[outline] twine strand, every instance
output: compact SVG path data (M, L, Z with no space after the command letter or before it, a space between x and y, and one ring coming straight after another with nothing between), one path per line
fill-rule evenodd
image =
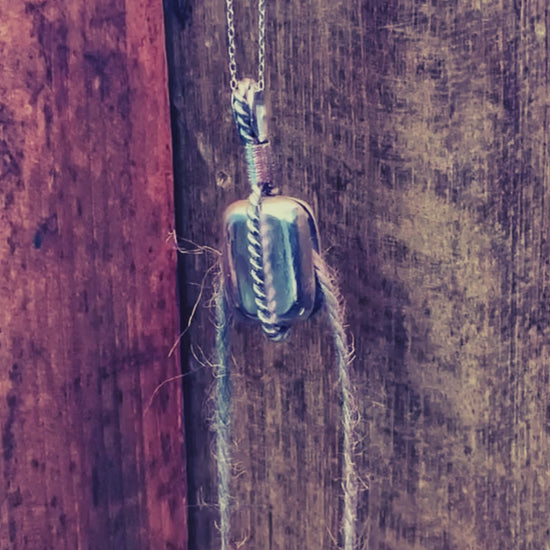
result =
M350 377L349 368L351 361L351 355L346 333L344 329L344 314L339 291L327 265L320 255L314 251L314 261L316 276L322 292L331 330L334 340L342 400L343 452L343 480L344 506L342 525L344 541L344 550L353 550L356 536L356 516L358 484L353 457L354 451L354 431L358 416L355 402L353 397L354 393Z
M351 355L347 337L344 327L344 314L339 291L327 265L318 253L314 251L314 264L317 282L322 293L336 352L336 358L342 401L343 448L342 487L344 498L344 508L342 522L344 550L354 550L356 537L356 517L358 486L355 464L353 459L355 443L354 431L358 420L358 416L349 369L351 361ZM215 296L216 320L216 333L215 344L217 356L217 370L216 374L214 428L216 435L215 451L218 475L218 499L220 514L220 522L221 550L229 550L231 457L230 456L230 425L231 391L229 367L229 318L228 307L222 275Z
M229 550L230 502L231 459L230 455L231 397L231 390L229 366L229 321L228 306L222 276L220 276L215 296L216 324L215 346L217 357L217 367L215 389L215 410L213 426L216 435L215 444L215 449L218 477L218 501L220 513L220 523L219 527L221 538L221 550Z

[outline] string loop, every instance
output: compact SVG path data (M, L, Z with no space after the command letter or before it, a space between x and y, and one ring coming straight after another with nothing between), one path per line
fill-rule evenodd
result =
M342 476L342 483L344 506L342 521L343 550L354 550L356 542L356 517L358 486L358 481L354 459L355 443L355 427L358 420L358 416L350 374L350 367L352 356L344 326L344 318L337 287L326 264L319 254L314 252L316 279L323 296L323 300L334 342L342 402L343 457ZM216 434L216 457L218 468L218 495L220 515L221 550L229 550L230 498L230 403L231 397L229 377L229 317L222 275L216 294L216 348L217 356L216 393L215 399L216 407L214 427Z

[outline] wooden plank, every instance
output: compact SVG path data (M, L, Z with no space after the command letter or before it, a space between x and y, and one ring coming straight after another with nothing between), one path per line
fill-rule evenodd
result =
M178 315L175 300L175 256L167 237L173 224L173 194L168 103L162 11L158 4L100 0L63 2L5 2L0 9L2 91L1 95L0 252L1 279L0 312L0 418L1 426L0 547L14 549L186 549L186 512L181 390L178 383L166 384L151 401L156 386L179 372L178 357L167 355L177 335Z
M314 0L305 2L268 2L267 73L273 140L283 191L308 200L316 209L327 259L338 268L356 352L353 374L361 410L357 464L364 484L358 511L360 548L385 549L547 548L549 537L546 514L550 507L549 380L549 313L548 16L544 1L429 2L376 0L337 2ZM253 549L334 548L341 514L339 400L334 362L325 320L321 316L295 331L287 343L272 345L255 329L239 326L233 330L235 496L232 537ZM224 14L220 2L206 0L174 11L168 28L176 133L182 235L197 243L221 249L219 220L226 205L247 193L243 158L229 110ZM188 394L191 548L216 548L216 472L210 450L207 401L213 370L200 365L212 355L212 313L204 299L189 333ZM245 76L255 73L255 2L235 2L238 64ZM206 255L185 257L187 284L199 285L213 258ZM185 305L190 313L199 291L190 285Z

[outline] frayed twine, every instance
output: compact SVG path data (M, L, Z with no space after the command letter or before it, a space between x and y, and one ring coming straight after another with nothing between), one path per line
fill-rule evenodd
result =
M325 262L319 254L314 251L314 263L317 280L322 292L331 330L334 340L342 400L342 421L344 441L343 446L343 480L344 508L342 526L344 542L344 550L353 550L356 536L356 517L358 486L355 463L353 459L355 448L355 429L359 421L359 417L350 376L349 368L353 358L353 352L350 348L344 326L344 308L342 299L333 274Z
M186 326L170 350L169 356L171 356L183 337L189 329L195 316L199 304L203 297L207 279L214 269L219 268L215 284L215 291L212 301L215 309L216 321L215 351L217 358L215 369L214 412L212 419L212 427L216 435L214 452L217 464L218 482L218 504L220 515L219 527L221 539L221 550L230 550L234 549L229 540L231 495L230 488L232 464L230 450L231 409L230 346L229 330L231 319L220 267L221 252L211 247L198 245L191 241L177 238L175 232L170 236L178 253L190 255L213 254L216 258L206 271L199 287L199 291ZM360 422L349 371L350 365L354 358L353 347L349 345L344 323L344 305L332 271L320 255L314 251L314 264L317 281L323 295L325 307L334 341L342 401L343 455L342 487L344 498L344 508L342 526L344 550L354 550L356 535L356 513L359 482L353 457L355 453L355 426ZM145 410L149 410L155 397L164 385L188 375L182 374L166 379L156 387ZM183 247L181 241L188 243L192 247Z
M199 286L199 291L194 303L185 328L179 333L168 353L168 357L172 357L184 336L189 330L196 315L199 305L202 300L208 279L212 272L220 266L221 262L221 252L215 248L205 245L200 245L188 239L182 237L178 237L175 230L170 232L166 240L168 242L172 242L174 248L179 254L196 256L206 254L214 255L214 260L203 275L201 282ZM173 376L164 380L156 386L149 399L147 406L145 407L144 414L148 414L157 395L164 386L170 383L184 378L193 372ZM198 364L204 366L205 362L200 360L193 349L190 350Z
M221 539L221 550L229 550L230 502L231 498L230 487L231 474L230 433L231 416L230 412L231 400L231 391L229 351L229 328L230 320L227 299L223 283L223 277L219 276L215 296L216 324L215 346L217 358L217 369L215 383L215 411L213 421L213 428L216 434L215 452L218 476L218 499L220 518L219 528Z
M358 488L359 484L354 459L356 441L355 430L359 417L350 376L350 365L353 360L353 348L349 345L344 323L344 306L333 273L318 253L314 252L314 263L316 278L322 293L331 331L333 334L342 400L343 458L342 486L344 498L344 507L342 523L344 550L354 550L356 536L356 515ZM231 416L230 412L231 392L229 349L230 344L229 331L230 319L226 294L221 274L217 281L215 297L216 319L216 336L215 345L217 357L217 369L215 381L215 412L213 418L213 429L216 435L215 453L218 473L218 497L220 516L219 528L221 540L221 550L231 550L229 538L231 494L230 490L231 472L230 439Z

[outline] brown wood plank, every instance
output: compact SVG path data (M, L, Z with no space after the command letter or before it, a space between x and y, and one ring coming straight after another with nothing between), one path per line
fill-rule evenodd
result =
M0 546L7 549L186 549L186 513L181 390L178 382L165 385L147 408L158 384L179 372L178 357L167 357L179 329L175 298L175 256L166 239L173 224L173 196L169 118L162 10L158 4L99 0L66 2L54 0L46 2L12 2L0 7L1 88L0 257L0 421L1 425Z
M327 259L338 269L357 355L353 370L362 416L357 464L367 489L361 492L358 512L361 547L379 550L546 548L550 539L547 517L550 506L549 322L548 9L542 0L511 1L318 0L302 2L268 2L267 73L273 139L283 191L308 200L316 209ZM325 321L320 317L295 331L286 344L267 343L259 330L239 326L234 330L235 456L233 539L251 549L335 549L341 512L339 400L335 368ZM230 114L223 5L220 1L181 3L168 28L171 46L173 102L176 113L182 236L220 249L220 220L225 206L248 193L242 154ZM188 421L193 430L189 437L191 549L216 548L216 477L207 426L212 369L199 364L211 356L213 337L212 312L204 300L189 334ZM235 1L238 63L246 77L256 72L255 2ZM189 312L212 256L185 257Z

